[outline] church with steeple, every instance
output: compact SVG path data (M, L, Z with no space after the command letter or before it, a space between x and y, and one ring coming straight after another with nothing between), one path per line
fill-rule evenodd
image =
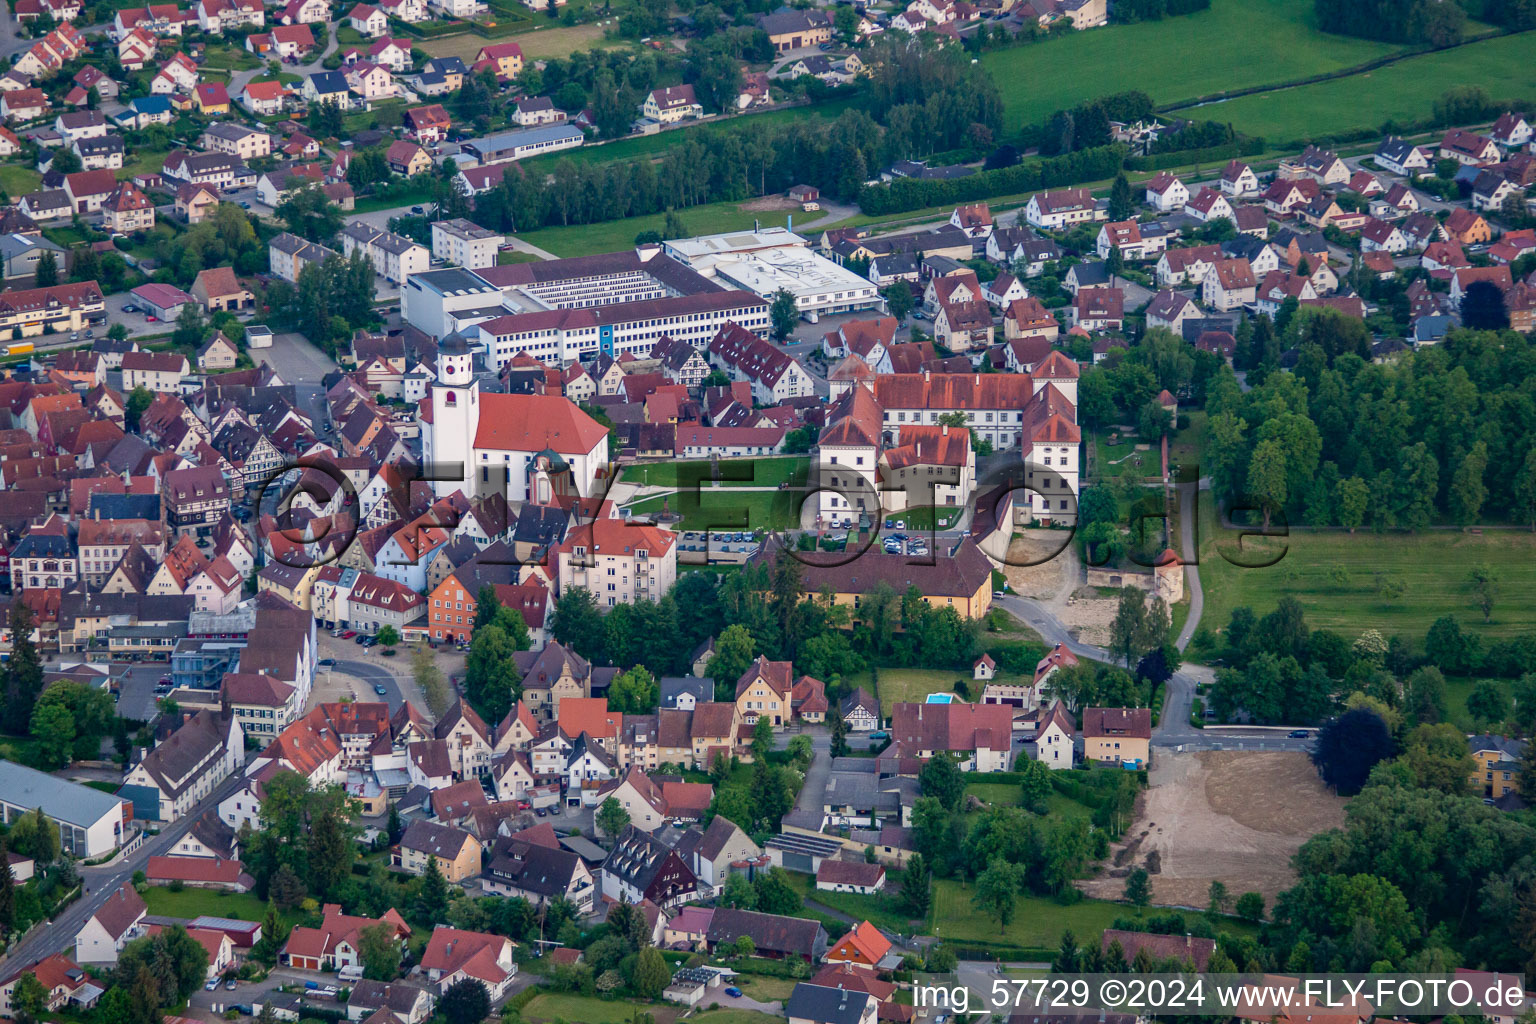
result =
M553 455L568 469L568 481L581 497L594 497L605 487L609 471L607 430L564 396L483 392L475 370L473 349L459 333L450 333L438 342L437 381L431 387L422 416L423 465L438 495L445 496L459 490L472 499L492 493L503 493L510 503L527 502L538 479L540 465L548 465Z

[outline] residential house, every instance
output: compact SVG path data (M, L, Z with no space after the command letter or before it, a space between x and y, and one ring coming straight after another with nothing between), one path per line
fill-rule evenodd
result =
M1255 300L1257 284L1251 266L1246 259L1224 259L1217 261L1202 282L1202 301L1208 308L1225 311L1237 309Z
M703 108L696 98L693 86L689 84L654 89L646 97L642 105L642 113L646 117L664 124L675 123L684 119L703 117Z
M1465 166L1475 166L1496 163L1502 158L1497 144L1490 138L1462 129L1454 128L1448 130L1442 138L1439 149L1439 158L1454 160Z
M205 710L191 715L166 739L160 742L126 774L120 795L134 803L136 816L146 820L173 822L187 815L193 806L211 793L242 764L244 751L244 734L240 723L232 716Z
M425 871L428 859L434 860L445 879L454 885L480 873L481 867L481 844L474 836L464 830L417 818L408 825L392 858L392 864L411 874L420 875Z
M1220 191L1228 196L1243 197L1258 195L1260 189L1257 176L1249 165L1233 158L1225 165L1220 175L1219 184Z
M892 950L892 943L873 925L867 919L854 926L827 951L823 960L828 963L847 963L870 968L877 967ZM793 1010L787 1010L793 1020Z
M434 930L421 957L421 968L440 993L446 993L454 984L464 979L478 980L484 985L493 1002L501 1000L518 971L513 958L513 943L507 937L457 929L439 924Z
M1416 146L1397 136L1387 136L1378 146L1373 155L1375 163L1385 170L1403 177L1408 177L1427 172L1430 168L1430 157L1427 153L1425 147Z
M1090 708L1083 709L1084 758L1094 761L1145 767L1150 760L1151 712L1145 708Z
M106 901L88 918L75 937L74 961L84 964L116 965L119 953L127 943L143 934L147 908L141 896L129 881L125 881L107 897Z
M1145 183L1145 202L1160 212L1170 212L1183 209L1189 200L1189 189L1175 176L1167 172L1160 172Z

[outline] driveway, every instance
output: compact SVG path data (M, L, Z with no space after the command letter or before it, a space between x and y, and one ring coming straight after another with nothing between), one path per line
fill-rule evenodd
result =
M822 726L797 732L786 730L775 734L774 745L775 749L786 749L791 739L798 735L808 735L812 744L812 761L806 772L803 784L795 805L796 811L820 813L824 812L826 788L831 769L830 744L830 733Z
M142 311L128 313L123 311L125 305L138 305L135 299L130 292L125 291L104 296L104 301L107 323L95 329L97 335L105 335L106 330L113 324L121 324L127 328L130 337L165 334L174 330L174 324L158 320L150 321Z

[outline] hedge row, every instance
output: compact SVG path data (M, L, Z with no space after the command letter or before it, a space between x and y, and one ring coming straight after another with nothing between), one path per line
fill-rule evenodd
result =
M901 178L891 182L865 185L859 192L858 204L866 215L881 215L982 200L995 196L1023 193L1115 177L1124 165L1126 150L1124 145L1116 144L1049 158L1034 160L954 179L923 179Z

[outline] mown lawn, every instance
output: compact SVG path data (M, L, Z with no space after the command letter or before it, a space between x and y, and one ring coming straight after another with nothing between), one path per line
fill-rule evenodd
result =
M745 995L760 1001L787 1000L798 982L792 979L742 973L738 975L734 980L737 985L742 988ZM723 1014L734 1011L718 1011Z
M508 265L540 261L541 257L528 253L517 251L504 251L497 254L497 265Z
M964 791L967 796L974 796L993 807L1014 807L1020 804L1021 790L1018 785L1010 783L968 782Z
M1297 532L1281 539L1245 539L1239 553L1235 531L1220 528L1214 501L1208 492L1201 495L1201 574L1205 603L1202 625L1213 630L1225 629L1233 608L1247 604L1260 617L1273 609L1282 597L1291 596L1302 602L1310 627L1334 629L1351 641L1367 628L1402 635L1420 648L1430 625L1441 615L1454 615L1466 631L1485 637L1511 637L1528 633L1536 626L1536 535L1524 530L1490 529L1480 535L1440 529L1419 534L1356 532ZM1472 568L1492 565L1499 577L1491 624L1484 624L1468 575ZM1389 598L1377 592L1378 578L1401 584L1401 596ZM1242 568L1221 555L1252 563L1279 559L1266 567ZM1347 576L1341 583L1331 577L1341 567Z
M696 1024L782 1024L783 1018L757 1011L736 1009L719 1009L706 1011L689 1018ZM745 994L758 998L762 998L750 990L744 990ZM743 979L735 979L739 982Z
M1136 89L1147 92L1160 106L1224 91L1292 80L1357 65L1401 49L1395 45L1320 33L1313 27L1311 0L1215 0L1208 10L1159 22L1108 26L1038 43L996 51L981 58L1003 94L1005 130L1011 132L1090 98ZM1348 111L1370 114L1370 105L1349 92ZM1206 112L1189 115L1229 120L1225 113ZM1377 124L1385 115L1372 115L1368 123ZM1497 95L1521 94L1505 87ZM1446 56L1460 65L1466 58ZM1237 127L1253 130L1239 120Z
M889 514L883 518L894 521L896 528L909 529L919 531L950 528L957 522L963 513L963 509L947 507L924 506L910 509L903 512Z
M163 887L147 887L141 893L149 913L153 915L189 919L202 915L216 916L241 920L259 922L265 918L266 904L251 893L229 893L188 887L177 893ZM280 915L290 924L299 919L300 915L296 911Z
M533 1021L550 1021L561 1020L586 1024L626 1024L638 1008L648 1006L637 1002L614 1000L610 1001L568 993L542 993L529 1002L521 1014L522 1019Z
M908 702L923 703L930 693L952 693L955 681L963 679L970 683L969 674L956 670L909 668L883 668L879 669L879 695L884 716L892 715L894 704ZM870 673L866 670L850 678L850 685L861 686L873 694L874 688Z
M734 460L722 460L721 465L721 486L775 488L782 482L803 482L810 460L802 455L789 457ZM671 462L626 465L622 473L622 480L627 483L665 487L679 487L679 463ZM705 478L709 479L708 467L704 464ZM688 463L695 468L701 463Z
M797 872L788 872L791 882L805 899L848 915L858 920L868 920L878 927L891 932L904 934L912 932L913 922L899 906L902 874L888 870L886 886L882 892L872 896L850 893L838 893L817 890L814 876ZM820 912L812 907L805 907L799 917L820 917Z
M29 167L14 165L0 166L0 185L13 201L28 193L39 190L41 184L41 174Z
M1527 33L1471 43L1455 49L1412 57L1384 68L1336 80L1236 99L1180 113L1184 116L1204 117L1224 122L1229 121L1246 133L1263 136L1272 143L1339 134L1357 129L1372 129L1389 119L1402 121L1428 116L1436 99L1455 86L1480 86L1496 97L1526 97L1536 91L1536 60L1532 60L1533 39Z
M985 684L971 679L968 671L949 669L898 668L881 667L879 671L879 693L883 715L890 716L896 703L924 703L930 693L953 693L956 681L964 681L971 690L972 698L978 697ZM873 684L868 670L851 677L851 684L873 692ZM1000 682L1023 681L1000 671L995 681Z
M786 529L799 526L801 497L790 491L764 490L765 491L681 492L647 498L627 506L636 516L660 513L665 505L668 511L682 517L674 529L739 531Z

